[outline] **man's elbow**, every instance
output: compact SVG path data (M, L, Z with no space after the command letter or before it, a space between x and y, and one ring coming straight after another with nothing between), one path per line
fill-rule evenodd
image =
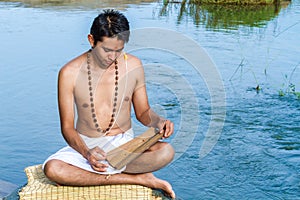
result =
M149 125L151 120L148 113L149 113L150 108L145 111L139 114L136 114L136 119L141 123L146 126Z

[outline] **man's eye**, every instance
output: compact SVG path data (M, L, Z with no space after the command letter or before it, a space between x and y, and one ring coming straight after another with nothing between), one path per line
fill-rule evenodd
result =
M119 49L115 51L110 49L104 48L103 47L104 52L107 52L105 53L110 52L114 52L118 53L122 52L123 49Z

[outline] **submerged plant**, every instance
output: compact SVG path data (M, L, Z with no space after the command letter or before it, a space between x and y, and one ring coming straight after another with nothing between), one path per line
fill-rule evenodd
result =
M300 98L300 92L298 91L296 91L296 86L291 81L293 75L295 71L300 64L299 62L294 68L290 75L291 76L285 75L285 82L286 83L282 84L282 87L279 91L279 96L283 96L293 94L291 95L295 95L299 100Z
M300 92L297 92L294 84L290 83L289 85L289 89L290 91L289 92L294 95L297 96L298 99L300 99Z
M300 92L296 91L295 85L291 83L287 86L288 87L279 90L279 96L283 96L291 94L294 95L299 99L300 99Z

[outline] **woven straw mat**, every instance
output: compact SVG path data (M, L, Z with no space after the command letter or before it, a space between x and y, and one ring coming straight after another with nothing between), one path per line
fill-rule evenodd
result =
M157 200L168 199L159 192L150 188L138 185L131 185L127 184L119 185L88 186L84 187L62 186L58 186L54 183L49 180L44 174L42 169L42 165L36 165L34 166L26 167L25 171L28 178L28 182L26 186L21 189L19 193L20 200Z

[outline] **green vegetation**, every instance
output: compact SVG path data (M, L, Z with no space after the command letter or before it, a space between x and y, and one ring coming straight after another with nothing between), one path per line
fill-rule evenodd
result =
M276 4L280 3L280 0L188 0L190 1L184 0L180 1L176 0L164 0L164 3L185 3L187 2L193 4L229 4L246 5L250 4L255 5L259 5Z
M282 89L279 90L279 96L283 96L291 94L294 95L299 99L300 99L300 92L296 91L295 85L291 83L290 84Z
M174 2L176 1L169 1L165 0L160 11L160 16L166 16L170 13L174 12L178 12L177 21L178 24L185 20L187 18L192 19L195 25L205 25L208 30L227 30L236 29L240 26L253 27L262 27L269 21L275 18L278 14L281 8L286 6L288 4L276 4L260 5L256 4L242 5L244 3L229 3L236 0L216 0L219 1L229 1L228 4L218 4L214 3L210 4L194 0L185 0ZM206 1L211 1L209 0L203 0Z
M285 83L282 84L282 88L279 91L279 96L293 95L297 97L299 100L300 98L300 92L296 90L295 84L292 83L291 80L294 73L297 68L300 64L299 62L294 68L290 75L291 76L285 75Z

